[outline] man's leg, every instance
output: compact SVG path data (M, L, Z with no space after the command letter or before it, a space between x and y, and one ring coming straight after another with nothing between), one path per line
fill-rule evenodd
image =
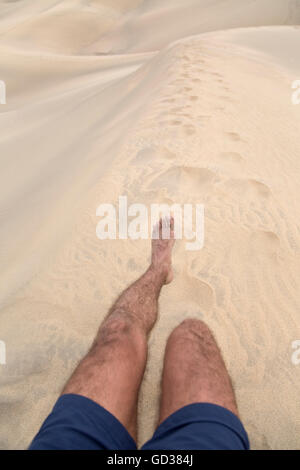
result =
M187 319L180 324L171 334L168 340L166 348L162 384L162 394L159 423L163 421L174 412L187 405L195 403L209 403L218 405L226 408L238 416L238 411L232 384L218 346L210 330L202 321L194 319Z
M82 395L96 402L113 414L125 427L134 439L136 439L137 407L138 394L145 368L147 353L147 337L156 322L158 311L158 299L162 286L172 280L171 252L174 243L173 222L171 218L171 239L162 240L162 221L159 225L159 239L152 241L152 258L150 267L143 276L124 291L112 307L100 328L90 351L77 368L64 389L62 394L77 394ZM166 225L170 225L170 221L165 220Z
M187 319L176 328L169 337L166 348L162 384L162 394L159 425L153 436L141 449L148 450L197 450L249 450L249 442L247 434L238 416L238 412L232 385L219 349L208 327L201 321L193 319Z

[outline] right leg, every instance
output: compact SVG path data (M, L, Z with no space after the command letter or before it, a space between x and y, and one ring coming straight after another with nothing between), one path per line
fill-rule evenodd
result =
M151 439L143 446L142 450L249 450L248 436L238 416L238 412L232 385L219 349L208 327L201 321L193 319L183 321L172 333L167 343L162 383L162 395L159 425Z
M226 408L238 416L238 411L234 393L230 378L215 339L206 324L199 320L189 319L182 322L171 334L168 340L166 348L162 384L162 394L159 423L161 423L174 412L187 405L195 403L210 403Z

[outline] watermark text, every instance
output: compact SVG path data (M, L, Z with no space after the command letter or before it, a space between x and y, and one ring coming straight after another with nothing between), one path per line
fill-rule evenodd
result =
M150 205L150 212L146 205L138 203L128 205L127 196L119 196L118 208L111 204L100 204L96 211L96 215L101 218L96 227L96 235L100 240L113 239L130 239L134 240L143 239L159 239L158 221L162 218L168 219L172 216L174 220L174 239L187 239L185 247L187 251L194 251L202 249L204 244L204 204L158 204L154 203ZM167 223L162 225L162 239L170 239L170 227Z
M6 345L4 341L0 340L0 365L5 365L6 363Z
M4 81L2 80L0 80L0 104L6 104L6 85Z
M292 84L292 89L296 90L292 93L292 104L297 105L299 105L300 103L300 80L295 80Z

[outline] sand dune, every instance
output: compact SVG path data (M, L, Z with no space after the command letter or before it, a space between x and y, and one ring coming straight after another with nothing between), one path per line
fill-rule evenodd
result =
M156 422L162 360L166 339L172 328L189 315L204 319L215 332L233 379L242 415L254 449L299 448L300 422L300 367L291 363L292 341L299 339L300 283L299 134L300 106L291 105L292 82L300 77L299 41L300 1L232 1L80 1L66 2L25 0L17 2L0 2L0 79L7 83L7 105L0 105L1 217L0 337L7 345L7 365L0 365L0 449L25 448L52 407L66 379L89 346L99 324L117 293L144 271L150 252L149 241L99 241L96 237L96 207L103 202L117 203L119 195L127 195L130 202L205 203L205 247L199 252L187 252L180 240L175 248L175 281L162 292L159 321L150 337L150 357L140 399L140 444L149 438Z
M88 51L95 52L103 50L113 53L120 52L141 52L159 50L174 41L192 35L211 31L252 26L281 25L289 25L300 24L299 0L233 0L220 1L210 0L171 0L149 0L141 3L137 9L127 14L116 30L112 29L102 36L100 40L88 47Z

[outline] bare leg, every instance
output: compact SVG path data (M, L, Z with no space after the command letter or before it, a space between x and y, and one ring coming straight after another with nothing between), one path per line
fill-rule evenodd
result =
M160 423L175 411L188 404L205 402L220 405L239 415L231 382L219 349L210 330L202 321L190 318L179 325L171 334L168 340L165 355L162 385L162 394L160 414Z
M63 394L71 393L83 395L97 402L113 414L127 429L134 439L136 439L137 405L138 394L145 368L147 353L147 337L156 322L158 311L158 299L162 286L172 280L171 254L174 242L173 223L171 218L171 239L164 240L160 239L152 241L152 258L150 266L143 276L124 291L112 307L100 328L91 350L78 366L64 389ZM160 238L162 235L162 222L159 226Z

